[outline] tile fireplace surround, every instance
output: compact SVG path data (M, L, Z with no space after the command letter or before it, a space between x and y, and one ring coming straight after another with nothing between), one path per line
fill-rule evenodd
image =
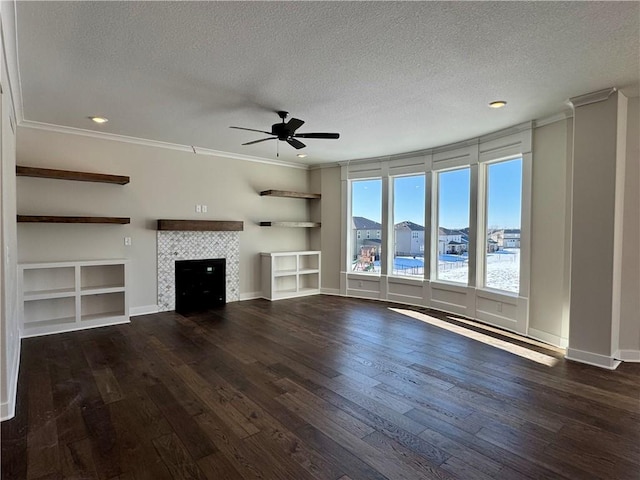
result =
M158 230L157 235L158 297L158 311L170 311L175 310L175 260L190 260L226 258L226 296L227 302L239 301L239 231L174 231Z

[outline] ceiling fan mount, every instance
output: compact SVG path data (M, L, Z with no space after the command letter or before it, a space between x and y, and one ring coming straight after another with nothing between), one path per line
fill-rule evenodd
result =
M296 138L329 139L338 139L340 135L337 133L295 133L305 122L296 118L291 118L288 122L284 122L288 116L288 112L284 111L277 111L276 113L282 121L271 126L271 132L266 131L233 126L229 128L251 131L270 135L272 136L242 144L243 145L249 145L269 140L277 139L280 141L285 141L293 147L297 149L301 149L307 146Z

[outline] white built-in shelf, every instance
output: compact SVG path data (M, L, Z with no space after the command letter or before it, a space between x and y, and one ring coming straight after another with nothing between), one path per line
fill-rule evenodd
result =
M123 259L111 260L75 261L64 262L24 263L19 265L19 284L21 329L23 337L35 336L128 322L129 318L127 277L128 261Z
M295 252L275 252L261 253L262 261L262 282L263 298L270 300L276 300L318 294L320 293L321 277L320 267L321 263L321 251L297 251Z

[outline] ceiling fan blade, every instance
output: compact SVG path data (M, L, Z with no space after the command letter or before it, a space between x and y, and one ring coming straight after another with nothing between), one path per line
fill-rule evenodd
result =
M339 133L301 133L293 135L295 137L304 138L327 139L337 139L341 136L340 135Z
M290 134L292 134L306 122L296 118L291 118L287 124L287 130L288 130Z
M229 128L243 130L261 133L272 135L274 135L270 132L260 130L252 129L241 127L230 126Z
M303 143L299 141L294 138L289 138L285 140L288 142L286 143L288 143L293 147L297 149L301 149L305 147L306 145Z
M271 137L269 138L265 138L241 144L244 145L250 145L258 143L269 140L273 140L277 138L275 137Z

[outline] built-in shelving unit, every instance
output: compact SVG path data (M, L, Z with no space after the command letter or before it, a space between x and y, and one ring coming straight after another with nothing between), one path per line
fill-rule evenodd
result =
M44 178L55 179L90 182L109 183L123 185L129 183L130 177L126 176L73 171L22 166L16 166L16 176L22 176Z
M112 260L77 261L46 263L25 263L19 265L20 312L22 336L27 337L129 322L127 278L128 261L123 259Z
M269 252L261 253L262 263L262 297L271 300L276 300L318 294L320 293L321 277L321 251L298 251L296 252Z
M123 185L129 183L130 179L128 176L94 173L23 166L16 166L16 175L19 176L78 181L103 183ZM44 223L87 224L130 224L130 218L124 217L84 216L62 216L40 215L17 215L17 222L22 223Z
M89 223L98 224L130 224L130 218L126 217L99 217L93 216L89 217L83 216L43 216L21 215L17 215L17 222L22 223L64 223L85 224Z
M278 190L267 190L259 192L261 196L268 196L289 198L302 199L321 199L321 194L313 193L308 193L292 191ZM311 228L320 227L322 223L316 222L281 221L262 221L258 224L263 227Z
M159 219L157 222L157 230L162 231L243 231L243 221L223 221L189 220L177 220Z

